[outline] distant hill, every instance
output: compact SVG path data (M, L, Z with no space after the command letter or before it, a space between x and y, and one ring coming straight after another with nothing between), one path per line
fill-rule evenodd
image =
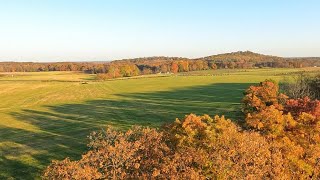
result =
M128 62L133 63L149 63L151 61L153 63L157 62L170 61L188 60L192 60L188 58L178 57L174 57L158 56L153 56L151 57L144 57L128 59L124 59L111 61L111 62L116 63L124 63Z
M285 58L275 56L259 54L260 53L256 53L249 51L237 51L239 52L235 52L220 54L214 55L201 58L198 59L213 60L217 60L232 61L236 61L243 60L252 62L263 61L269 61L280 60L284 60Z
M195 58L191 59L192 58L176 57L157 56L151 57L144 57L128 59L117 60L111 61L113 62L117 62L121 63L121 62L142 63L148 63L148 61L160 61L181 60L202 60L229 61L237 61L241 60L250 61L254 62L263 60L266 61L281 60L285 60L285 58L275 56L267 55L260 54L249 51L237 51L239 52L234 52L221 54L213 55L199 58Z
M193 59L181 57L167 57L163 56L145 57L128 59L116 60L108 62L65 62L43 63L38 63L26 62L22 63L14 62L0 62L0 72L24 72L47 71L82 71L87 73L104 74L105 78L110 78L132 76L143 74L166 73L173 73L191 71L195 71L213 69L235 69L258 68L262 68L266 67L273 68L292 68L311 67L316 66L320 67L320 58L316 57L294 58L287 58L261 54L256 53L249 51L240 51L228 53L220 54Z

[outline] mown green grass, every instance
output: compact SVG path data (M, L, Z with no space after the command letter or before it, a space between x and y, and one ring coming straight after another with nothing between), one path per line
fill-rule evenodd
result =
M0 77L0 179L30 179L39 178L44 168L54 159L60 160L68 156L74 159L79 158L82 152L86 150L87 137L91 131L98 130L108 125L112 125L118 128L125 129L135 125L158 127L164 123L171 122L176 118L181 118L190 113L216 115L214 114L225 115L235 121L241 120L240 103L244 89L250 85L271 78L279 81L285 73L298 71L295 69L259 69L253 70L226 72L226 70L201 72L215 74L215 76L201 76L193 73L188 76L173 75L165 77L156 77L106 81L94 81L94 75L70 72L7 73ZM86 80L88 84L81 83Z

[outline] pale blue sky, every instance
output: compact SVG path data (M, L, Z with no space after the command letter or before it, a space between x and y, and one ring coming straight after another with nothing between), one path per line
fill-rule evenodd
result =
M0 0L0 61L75 61L106 60L150 56L171 56L198 57L227 52L243 50L248 50L256 52L281 56L320 56L320 1L313 0L223 0L217 1L209 0L104 0Z

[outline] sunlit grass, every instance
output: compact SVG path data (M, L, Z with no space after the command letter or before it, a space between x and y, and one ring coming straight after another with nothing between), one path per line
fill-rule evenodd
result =
M14 178L27 179L32 179L40 176L42 170L54 159L62 159L67 156L73 158L78 157L86 148L86 137L91 131L100 129L109 124L119 128L125 129L133 125L140 125L158 127L164 123L171 122L177 117L181 118L186 114L192 113L201 114L224 114L235 121L241 120L242 116L239 111L240 103L244 89L251 84L270 79L281 80L286 73L296 72L298 69L255 69L253 70L225 70L196 72L188 73L194 76L170 75L166 77L146 76L147 77L123 80L95 81L94 75L71 72L12 73L8 73L0 77L0 179ZM201 76L210 73L216 76ZM85 80L89 84L82 84Z

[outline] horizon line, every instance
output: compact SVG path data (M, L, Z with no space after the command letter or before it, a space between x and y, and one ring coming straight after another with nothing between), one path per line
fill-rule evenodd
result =
M249 52L256 54L267 56L272 56L282 58L288 58L292 59L297 58L320 58L320 56L281 56L269 54L265 54L252 51L248 50L244 50L246 51L233 51L221 53L213 54L205 56L195 57L174 56L157 55L151 56L141 56L131 57L119 59L100 60L61 60L54 61L56 60L50 61L52 60L47 61L33 60L0 60L0 63L11 63L9 62L16 63L64 63L68 62L79 63L84 63L89 62L94 63L94 62L98 63L107 62L117 61L126 60L130 60L142 58L150 58L159 57L178 58L183 58L191 60L208 57L212 56L223 55L234 53L238 53Z

